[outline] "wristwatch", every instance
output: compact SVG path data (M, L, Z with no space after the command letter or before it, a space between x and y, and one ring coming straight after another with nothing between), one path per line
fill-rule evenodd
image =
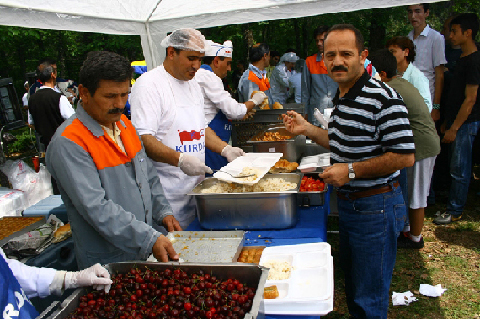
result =
M355 179L356 175L355 176L355 172L353 168L353 163L349 163L348 166L348 173L349 173L348 175L349 179Z

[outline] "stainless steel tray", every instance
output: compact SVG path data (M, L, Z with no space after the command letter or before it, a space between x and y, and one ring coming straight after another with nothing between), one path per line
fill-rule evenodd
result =
M306 141L306 137L302 135L294 136L286 130L282 123L282 125L272 125L268 126L266 130L259 133L246 142L248 146L249 145L253 145L253 152L274 152L283 153L283 158L291 162L297 162L301 157L305 150ZM286 140L276 141L257 141L256 139L260 138L268 132L277 132L283 135L287 136L291 136L291 138Z
M282 174L268 174L264 176L265 179L274 178L281 178L289 182L297 183L297 188L282 192L215 193L209 194L198 193L202 189L207 188L220 181L214 178L207 178L195 187L193 191L187 195L195 196L197 206L198 218L201 226L206 229L282 229L295 226L297 219L297 195L302 175L295 173L286 173Z
M264 318L263 297L263 291L268 275L268 269L257 265L240 263L222 264L180 263L174 262L165 263L147 262L138 261L140 262L130 262L112 263L105 266L111 273L124 273L133 267L141 267L146 266L154 270L161 270L172 267L179 268L190 274L202 270L206 273L211 273L221 280L225 280L231 277L234 277L249 286L256 288L256 294L253 300L250 312L246 314L244 318L249 319L260 319ZM81 297L89 292L92 288L79 288L63 301L57 310L48 318L51 319L64 319L78 307Z
M235 121L236 123L240 122L247 123L282 123L283 121L282 114L286 114L287 111L292 110L298 113L303 115L305 113L305 109L303 104L292 103L288 103L283 105L284 109L270 109L266 110L256 109L256 113L253 117L249 119L240 121Z
M243 247L244 241L244 231L176 231L170 232L167 236L172 243L175 250L185 262L210 263L227 263L236 262Z
M45 224L46 222L45 216L43 219L36 222L27 226L16 232L0 240L0 247L1 247L7 243L10 239L17 237L35 229ZM8 218L26 218L20 216L16 217L9 216ZM29 218L34 217L38 217L36 216L28 216ZM0 218L0 219L4 219L2 218Z

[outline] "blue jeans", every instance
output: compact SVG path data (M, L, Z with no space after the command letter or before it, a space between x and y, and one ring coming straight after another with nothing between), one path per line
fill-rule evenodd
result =
M480 126L480 121L475 122L464 123L457 132L455 140L451 144L451 154L450 174L452 178L447 207L447 212L452 215L457 216L461 215L467 200L468 190L471 178L472 158L472 146Z
M355 318L387 318L387 313L390 300L389 292L396 255L398 234L403 229L406 216L406 208L400 187L394 187L391 192L353 200L338 199L339 217L340 251L340 262L345 275L345 288L348 308L351 316ZM341 192L347 197L348 193Z

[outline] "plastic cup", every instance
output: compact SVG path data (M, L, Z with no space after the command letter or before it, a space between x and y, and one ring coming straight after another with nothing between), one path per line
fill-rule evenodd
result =
M32 161L34 166L35 172L38 173L40 169L40 160L39 156L34 156L33 158L32 156Z

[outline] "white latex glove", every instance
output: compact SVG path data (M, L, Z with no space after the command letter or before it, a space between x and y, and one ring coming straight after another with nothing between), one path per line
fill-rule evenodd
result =
M64 284L66 289L76 288L80 287L89 286L93 286L94 289L99 290L103 289L108 293L110 289L112 283L109 272L103 267L98 263L83 270L75 272L67 272L65 276Z
M237 147L233 147L229 145L228 145L224 147L221 153L221 156L226 157L228 161L229 163L238 157L245 155L245 153L242 149Z
M253 101L256 106L262 104L265 99L267 98L266 94L263 92L258 92L254 94L249 101Z
M202 175L207 173L212 174L213 172L210 167L206 166L201 160L196 157L183 153L181 153L179 158L178 167L186 174L190 176L195 176Z

